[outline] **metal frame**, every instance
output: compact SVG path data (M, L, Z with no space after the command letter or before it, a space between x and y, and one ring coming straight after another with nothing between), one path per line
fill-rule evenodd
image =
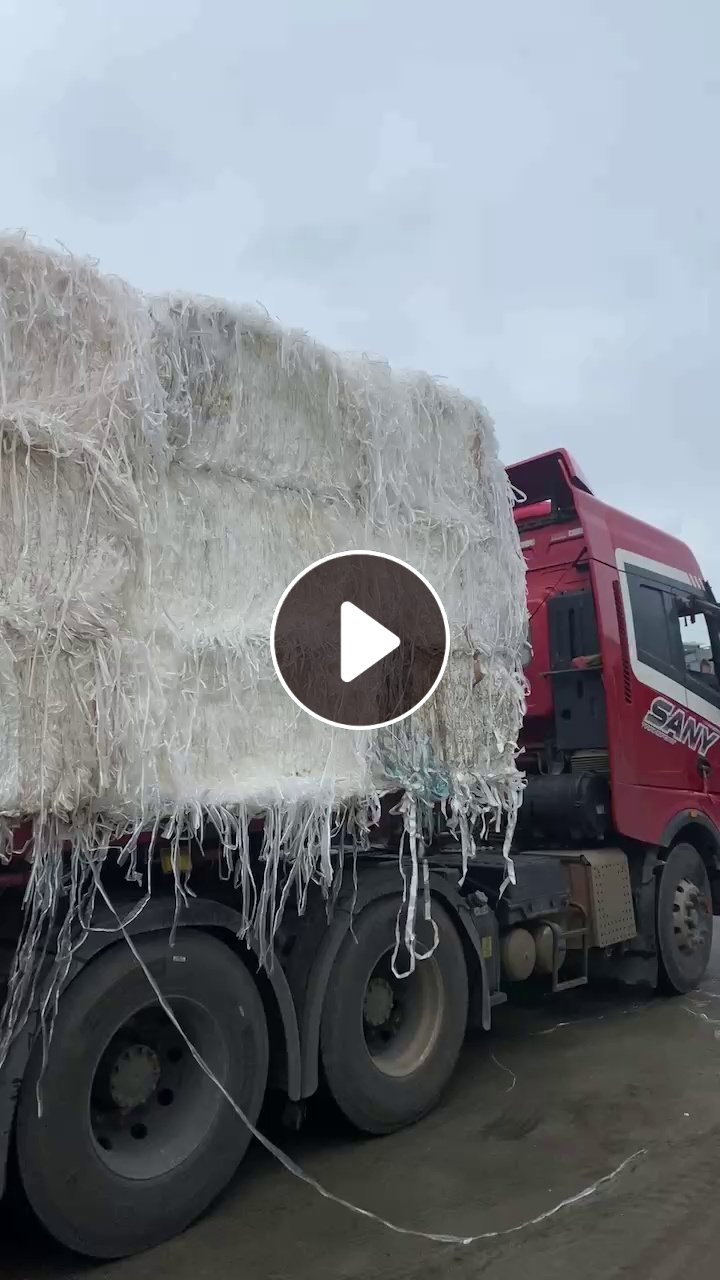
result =
M586 913L578 903L571 903L571 909L579 912L583 919L583 924L577 928L569 930L564 930L554 922L548 922L553 933L553 955L552 992L556 993L588 984L589 962L589 926ZM570 937L582 937L582 974L574 978L560 981L559 973L567 958L567 948L561 960L560 955L560 940L566 941Z

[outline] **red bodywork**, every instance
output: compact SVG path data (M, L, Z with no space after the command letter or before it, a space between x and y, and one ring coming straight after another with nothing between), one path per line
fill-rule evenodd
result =
M698 563L689 548L680 541L605 504L596 497L568 452L559 449L508 468L511 483L528 499L515 510L528 572L528 597L533 655L527 670L531 688L521 746L531 755L551 739L555 722L548 601L559 594L586 591L591 586L594 600L606 710L613 821L618 834L650 844L662 844L675 824L699 818L714 830L720 829L720 700L712 694L709 701L645 665L637 650L629 581L643 574L677 580L678 588L699 597L707 592ZM677 740L657 734L657 714L661 719L671 714L687 740ZM656 704L655 731L646 722Z

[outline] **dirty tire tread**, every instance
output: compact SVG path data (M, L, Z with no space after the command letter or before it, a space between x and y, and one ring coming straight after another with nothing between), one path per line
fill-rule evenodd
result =
M108 1029L154 999L146 978L126 944L119 941L87 965L62 996L42 1083L43 1115L38 1117L35 1094L42 1063L42 1045L36 1042L22 1085L16 1127L17 1164L25 1193L35 1216L57 1241L79 1253L96 1258L118 1258L150 1248L179 1233L199 1216L229 1183L249 1144L250 1132L226 1102L221 1105L195 1150L173 1169L144 1180L123 1177L100 1160L89 1121L90 1090L100 1052L108 1042ZM264 1008L254 980L239 958L221 942L195 929L182 929L172 951L166 934L151 934L135 940L139 951L166 997L192 999L210 1010L222 1028L228 1064L226 1087L253 1123L260 1113L268 1072L268 1038Z
M686 994L698 986L707 968L712 946L712 928L710 929L706 948L698 958L696 966L683 968L673 953L673 946L667 937L668 920L672 920L672 898L677 881L685 874L695 878L695 884L702 880L702 889L710 900L710 885L706 867L700 854L693 845L683 842L673 847L668 854L660 878L657 891L658 978L660 990L667 995Z

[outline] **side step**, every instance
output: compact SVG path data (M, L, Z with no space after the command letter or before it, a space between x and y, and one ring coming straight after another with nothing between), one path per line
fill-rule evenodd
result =
M589 928L587 920L583 913L584 923L577 928L570 930L564 930L557 925L551 924L554 939L553 956L552 987L553 993L559 992L583 986L588 984L589 961ZM581 973L572 979L560 980L559 973L567 958L568 950L575 952L580 948L568 948L567 943L568 938L580 938L582 946L582 956Z

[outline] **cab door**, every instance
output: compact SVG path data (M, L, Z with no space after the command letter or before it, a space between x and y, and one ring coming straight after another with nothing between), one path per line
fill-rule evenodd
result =
M678 603L685 641L684 648L685 683L687 703L687 719L685 738L695 757L691 776L693 789L720 802L720 628L718 607L706 600L691 595Z
M687 711L687 691L685 683L685 662L678 603L681 591L689 589L685 584L654 568L642 557L623 552L623 561L618 563L625 606L631 667L636 680L637 708L633 715L635 743L634 756L636 785L686 792L695 788L694 765L682 743Z

